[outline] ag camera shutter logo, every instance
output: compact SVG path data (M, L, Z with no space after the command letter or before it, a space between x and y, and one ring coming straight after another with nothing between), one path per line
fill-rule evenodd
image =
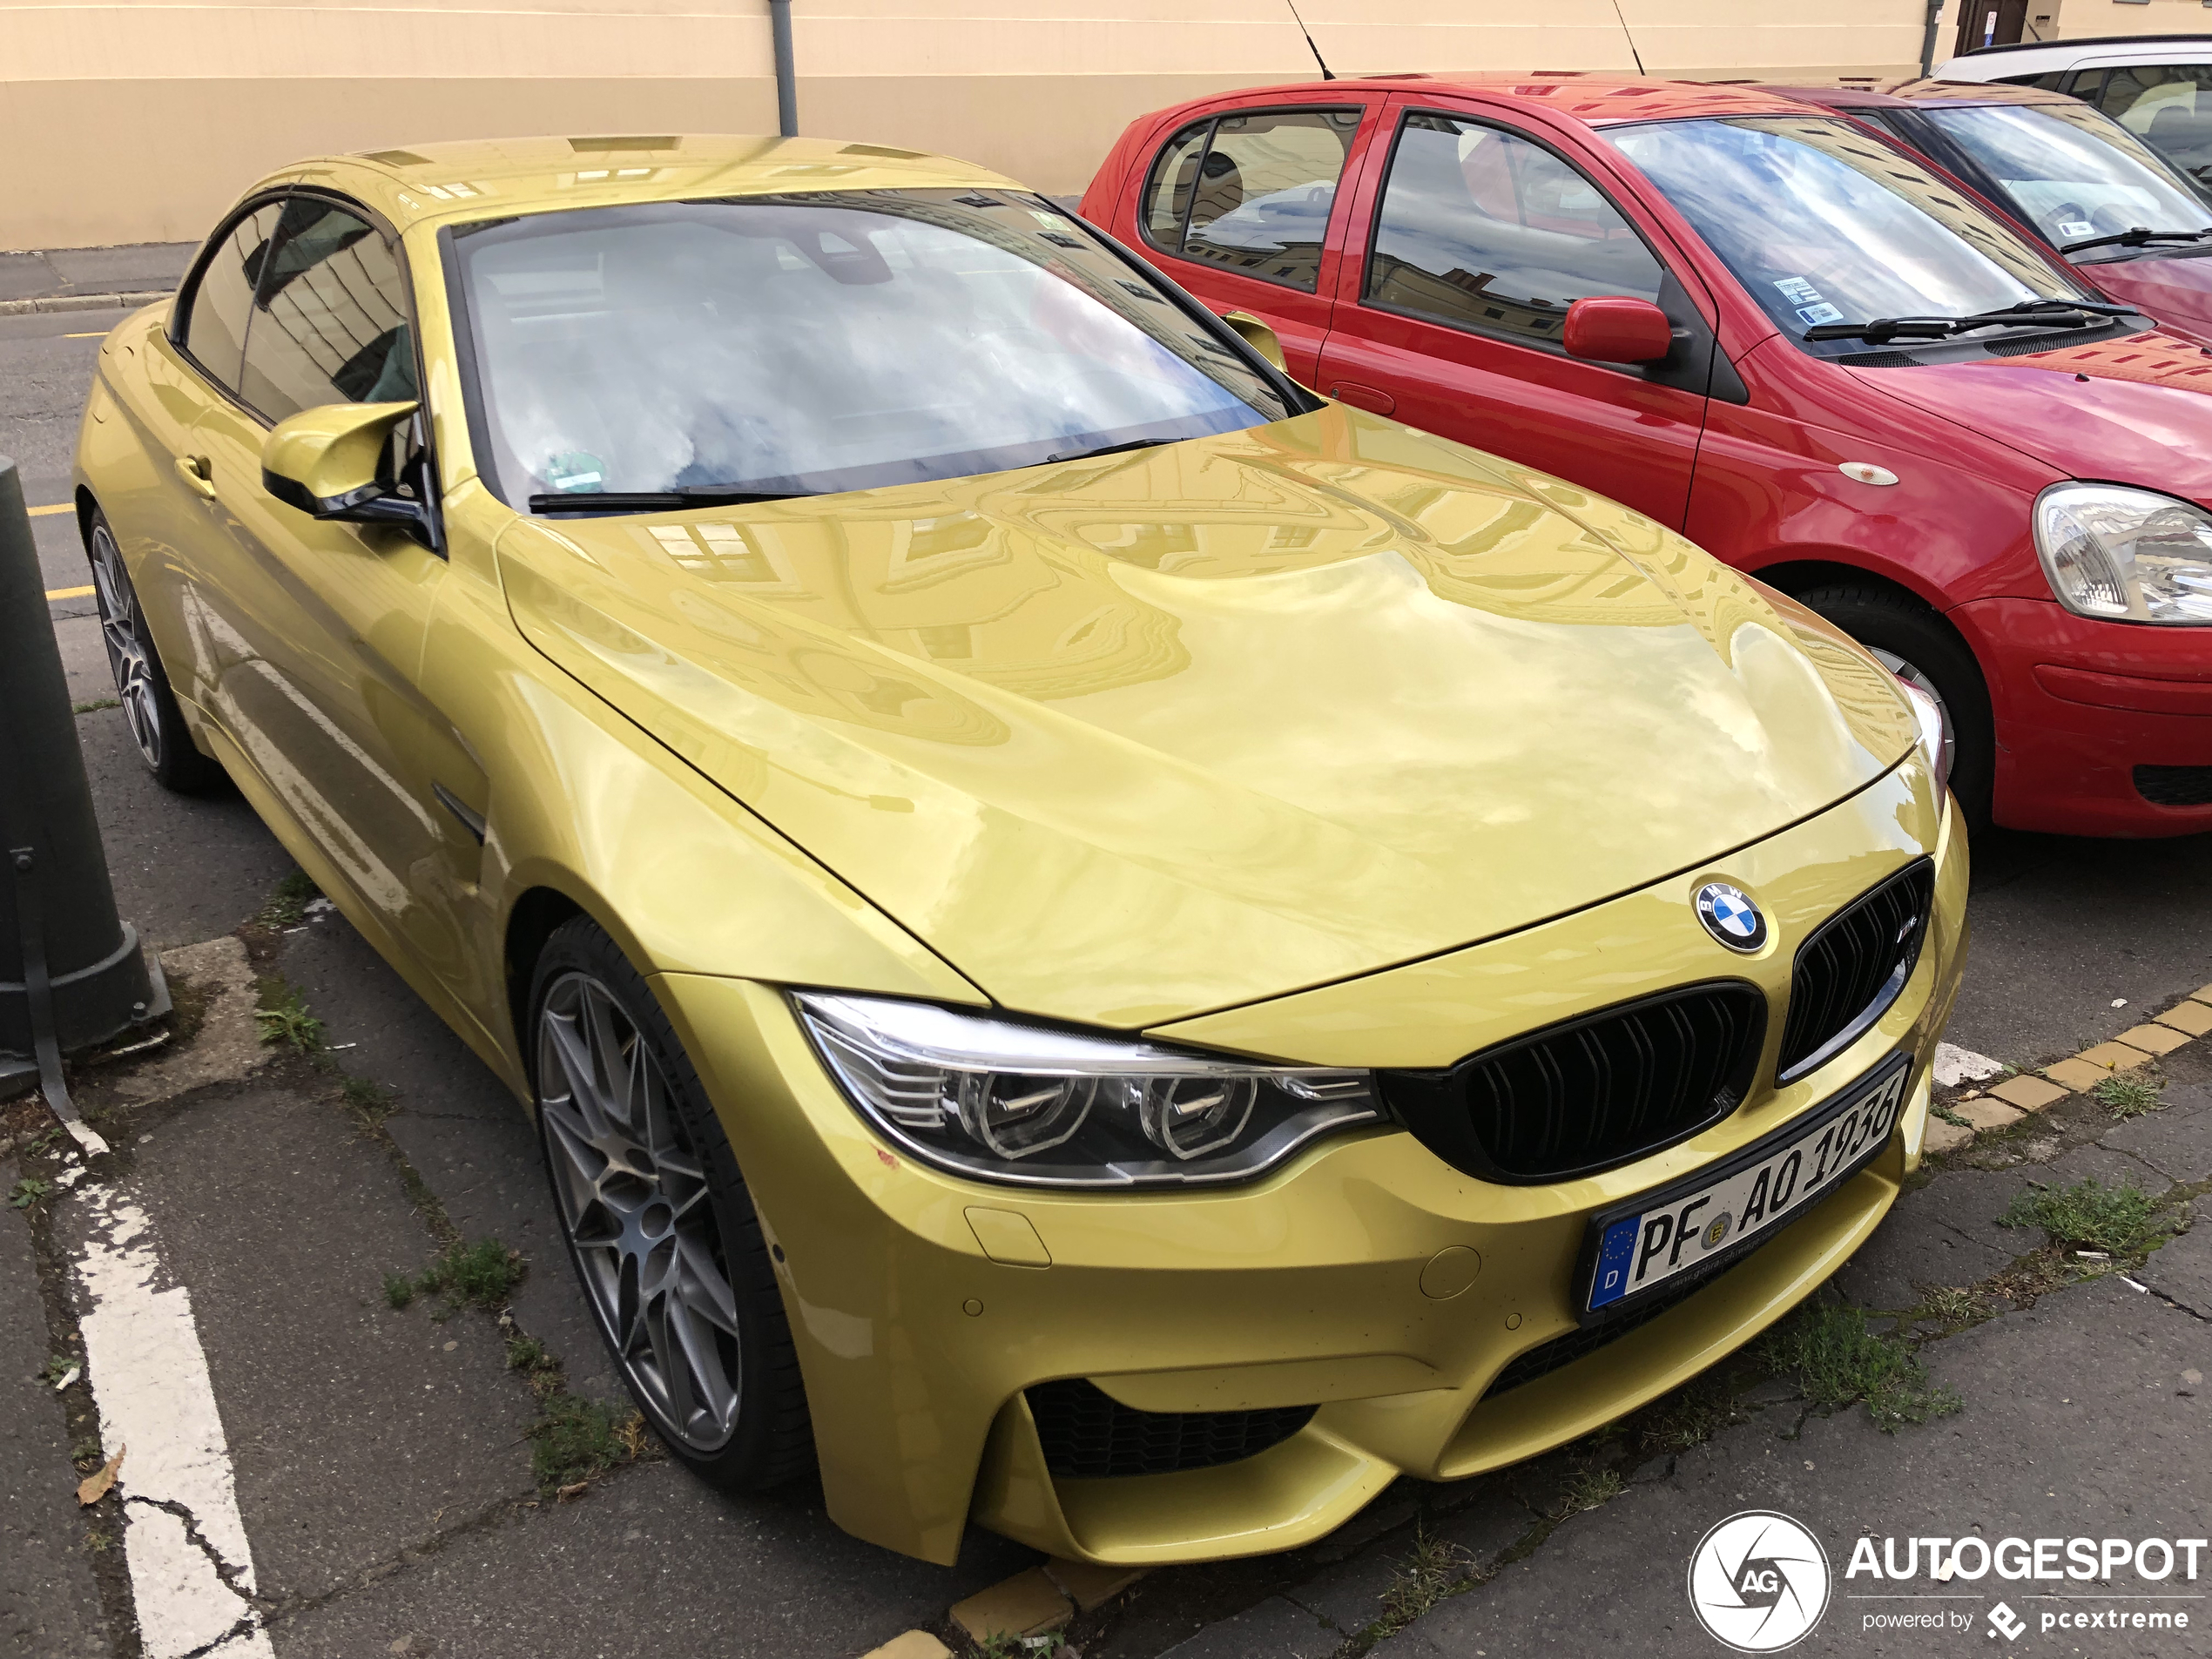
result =
M1754 1654L1775 1653L1795 1644L1815 1628L1831 1598L1831 1569L1822 1545L1809 1530L1791 1518L1774 1512L1745 1511L1723 1520L1705 1534L1692 1554L1688 1576L1689 1596L1697 1618L1710 1635L1735 1651Z

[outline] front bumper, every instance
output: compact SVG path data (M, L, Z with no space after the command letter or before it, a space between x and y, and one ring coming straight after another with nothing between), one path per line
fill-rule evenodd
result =
M1906 765L1841 805L1756 846L1576 914L1438 959L1165 1028L1162 1035L1312 1063L1440 1066L1518 1030L1716 974L1753 981L1773 999L1763 1076L1771 1080L1791 952L1819 920L1913 858L1936 852L1939 880L1926 946L1906 989L1874 1028L1819 1070L1785 1089L1762 1088L1722 1124L1622 1169L1549 1186L1495 1187L1459 1172L1401 1131L1369 1131L1325 1143L1255 1185L1192 1195L1048 1195L958 1180L920 1165L880 1141L833 1089L778 988L741 981L664 974L652 979L721 1114L772 1244L805 1375L831 1516L849 1531L889 1548L949 1564L970 1518L1053 1554L1103 1562L1159 1564L1294 1548L1339 1526L1398 1475L1460 1478L1539 1453L1635 1408L1737 1348L1818 1286L1876 1226L1918 1158L1935 1040L1955 995L1963 954L1966 855L1917 763ZM1696 1170L1791 1120L1902 1046L1915 1055L1909 1109L1884 1156L1741 1262L1664 1313L1528 1386L1485 1399L1485 1388L1514 1358L1577 1328L1569 1284L1588 1213ZM1259 1455L1215 1468L1116 1479L1057 1480L1047 1471L1023 1390L1074 1376L1143 1411L1222 1411L1318 1405L1305 1430ZM1769 910L1774 935L1758 957L1724 954L1693 921L1689 894L1714 878L1746 888ZM1423 1269L1447 1249L1479 1255L1473 1282L1442 1298L1423 1291ZM1048 1265L1007 1260L1008 1218Z
M2212 629L2095 620L2074 615L2053 601L1996 597L1971 603L1948 612L1984 666L1999 739L1993 817L2006 827L2076 835L2158 837L2212 831L2212 806L2163 806L2144 797L2136 785L2136 767L2212 768Z

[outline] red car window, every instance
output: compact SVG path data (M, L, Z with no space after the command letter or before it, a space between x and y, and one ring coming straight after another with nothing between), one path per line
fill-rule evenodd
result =
M1146 185L1141 222L1145 238L1162 252L1311 293L1314 292L1338 184L1364 111L1355 109L1233 111L1181 130L1163 149Z

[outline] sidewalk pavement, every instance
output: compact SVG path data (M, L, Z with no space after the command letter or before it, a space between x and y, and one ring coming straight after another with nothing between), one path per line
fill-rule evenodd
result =
M174 291L199 244L193 243L129 245L107 247L0 253L0 315L82 309L122 308L147 303Z

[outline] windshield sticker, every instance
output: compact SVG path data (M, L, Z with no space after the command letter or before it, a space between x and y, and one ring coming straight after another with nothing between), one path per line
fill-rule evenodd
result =
M1843 321L1843 314L1831 305L1824 302L1811 306L1798 307L1796 314L1808 327Z
M604 480L604 467L600 458L588 452L563 452L550 457L544 464L546 479L556 492L597 492L602 489Z
M2060 233L2068 237L2084 237L2095 235L2095 226L2087 221L2079 220L2061 220L2057 226Z
M1774 285L1791 307L1809 307L1822 302L1823 296L1811 282L1802 278L1790 278L1775 280Z

